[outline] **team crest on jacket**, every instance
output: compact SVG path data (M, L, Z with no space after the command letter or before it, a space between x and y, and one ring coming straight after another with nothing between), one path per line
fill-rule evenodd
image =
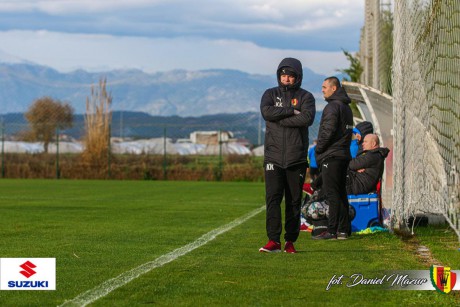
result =
M430 269L430 273L431 281L436 290L443 293L449 293L454 287L456 283L456 273L450 271L450 267L447 267L432 265Z
M293 99L291 99L291 105L293 106L297 106L298 102L299 101L295 98Z

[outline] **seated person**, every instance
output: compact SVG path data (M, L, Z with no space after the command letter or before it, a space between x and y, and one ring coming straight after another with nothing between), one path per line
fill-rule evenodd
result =
M373 134L367 134L364 138L362 145L363 149L358 155L358 156L350 161L347 173L347 180L346 184L347 194L367 194L376 191L377 184L383 174L384 168L384 161L389 152L389 148L381 147L379 145L379 139L377 135ZM321 173L316 180L311 185L312 190L320 190L322 183ZM321 191L319 191L318 199L322 199Z
M351 145L350 147L350 151L352 158L356 158L357 155L361 152L362 152L362 145L364 138L367 134L373 133L373 127L372 123L367 121L363 121L363 122L358 123L355 128L353 128Z
M373 134L367 134L364 138L362 145L363 151L358 154L358 156L350 161L347 173L347 194L366 194L375 191L378 182L383 175L384 167L384 161L388 154L390 149L379 146L379 139L377 135Z

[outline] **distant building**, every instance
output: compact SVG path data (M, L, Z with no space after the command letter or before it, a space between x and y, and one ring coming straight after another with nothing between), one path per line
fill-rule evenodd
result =
M231 139L230 142L238 143L239 144L248 148L249 149L251 149L253 146L251 142L247 139L243 138L238 138L240 139Z
M195 131L190 134L190 139L194 144L217 145L219 144L219 141L226 143L230 141L233 137L233 133L229 131Z

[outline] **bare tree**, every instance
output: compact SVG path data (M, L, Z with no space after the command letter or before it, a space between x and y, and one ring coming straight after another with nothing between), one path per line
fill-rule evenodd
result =
M31 128L29 135L30 139L36 141L43 141L44 145L44 151L48 153L48 146L55 134L57 128L65 129L73 126L73 108L68 103L64 103L47 96L45 96L34 101L25 114L25 117L29 123Z

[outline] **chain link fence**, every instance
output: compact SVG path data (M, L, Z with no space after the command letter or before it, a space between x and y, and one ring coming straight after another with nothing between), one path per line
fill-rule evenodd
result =
M392 95L392 73L393 43L393 30L394 26L393 17L390 0L365 0L365 26L361 29L360 48L358 55L361 64L363 68L363 72L360 78L360 83L382 91L388 94Z
M395 1L395 31L394 70L393 81L395 109L394 123L396 144L395 163L395 202L398 206L397 219L401 220L419 212L439 213L445 217L460 238L460 191L459 187L460 145L460 77L458 73L460 66L460 2L453 0L433 1Z
M396 226L406 226L408 220L421 213L441 214L456 232L460 240L460 116L460 77L458 72L460 68L460 3L455 0L431 0L415 1L397 0L391 1L392 7L388 5L388 1L367 0L366 5L366 23L364 33L381 33L375 36L376 41L372 41L372 34L362 38L361 56L364 61L365 73L372 75L363 77L364 82L382 91L393 93L393 133L394 143L393 166L393 215ZM381 75L389 68L382 67L380 59L389 52L393 52L390 91L382 82ZM382 24L385 19L393 21L392 49L388 50L388 42L384 42Z
M85 149L85 116L80 114L74 115L72 127L64 129L54 128L49 145L45 146L44 141L32 141L24 136L31 135L31 125L22 113L0 115L1 143L1 178L28 178L117 179L176 180L202 180L263 181L263 148L265 124L260 114L256 112L208 115L199 117L152 116L145 113L125 111L113 111L111 115L110 133L105 137L109 153L95 162L88 163L83 157ZM309 132L311 141L317 135L320 116L316 117L315 123Z
M107 157L96 165L86 165L82 158L85 147L85 122L84 115L74 115L73 127L63 130L56 129L46 153L43 141L30 141L23 137L31 130L31 126L21 113L0 115L1 141L1 177L6 178L87 178L139 179L200 180L236 180L259 181L263 180L261 149L259 145L263 142L263 122L259 113L212 115L194 118L165 117L153 116L143 113L123 111L114 111L112 115L110 133L107 137L107 146L111 148Z

